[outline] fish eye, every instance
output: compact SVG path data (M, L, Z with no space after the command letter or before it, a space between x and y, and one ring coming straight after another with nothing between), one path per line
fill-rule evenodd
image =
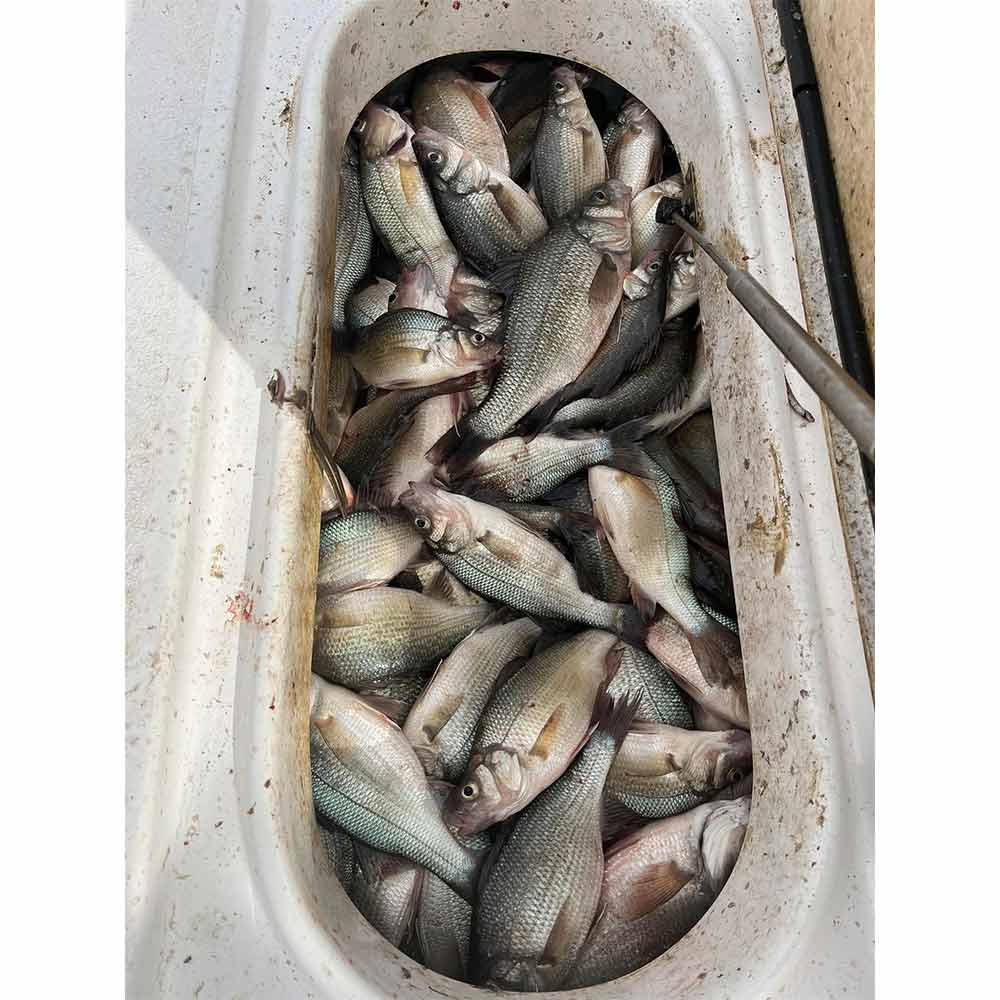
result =
M367 121L363 118L359 118L354 125L352 130L355 134L360 135L364 132L367 125Z
M592 196L592 200L598 203L603 203L607 201L607 197L606 193L602 190L599 189L594 192Z
M554 81L553 88L556 93L561 93L565 91L566 87L562 82L558 81Z
M418 530L426 530L430 527L430 523L429 519L421 515L415 517L413 523Z
M482 346L486 341L486 336L480 332L474 332L470 337L472 344L476 346Z
M743 777L743 772L738 768L734 768L729 772L728 779L728 784L734 784L740 781Z
M649 268L648 268L650 272L655 273L659 271L661 265L658 261L650 262Z
M472 801L476 799L479 793L476 785L471 783L464 785L461 791L462 798L468 801Z
M437 164L441 162L443 158L441 153L435 150L428 153L427 157L428 161L434 164Z

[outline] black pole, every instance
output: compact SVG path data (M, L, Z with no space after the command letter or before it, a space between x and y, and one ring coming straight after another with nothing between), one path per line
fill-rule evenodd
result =
M870 395L875 396L873 363L853 271L815 70L799 0L772 0L777 13L799 120L815 217L835 328L843 367ZM874 466L862 455L861 459L870 501L874 507Z

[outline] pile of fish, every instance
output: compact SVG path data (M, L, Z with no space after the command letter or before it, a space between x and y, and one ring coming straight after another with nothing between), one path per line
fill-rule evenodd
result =
M751 754L746 694L700 325L695 254L676 228L655 222L658 200L685 194L678 162L663 128L648 109L608 79L550 59L506 57L438 62L404 76L363 109L345 146L337 209L332 364L326 429L341 488L326 498L320 540L310 735L314 805L330 863L358 910L393 944L443 975L498 989L566 989L604 982L639 968L669 948L705 914L733 869L748 824Z

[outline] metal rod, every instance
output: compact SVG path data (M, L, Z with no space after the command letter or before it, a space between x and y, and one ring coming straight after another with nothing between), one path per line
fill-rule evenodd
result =
M862 452L874 461L874 399L808 335L806 331L755 278L722 256L714 246L677 211L673 211L670 220L690 236L725 273L729 290L853 437Z

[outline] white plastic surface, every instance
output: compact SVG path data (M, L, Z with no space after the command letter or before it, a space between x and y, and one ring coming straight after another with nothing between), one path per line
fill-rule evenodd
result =
M320 485L298 411L271 405L264 387L273 368L282 369L292 387L310 385L315 331L327 325L338 150L362 102L410 66L453 51L512 48L554 53L597 67L645 100L667 128L685 165L693 163L703 226L801 319L803 308L776 145L798 138L774 133L750 2L419 0L395 3L242 1L131 8L129 84L128 631L128 994L133 997L470 997L481 992L430 973L391 947L362 921L327 868L313 826L308 774L308 685ZM585 991L589 998L866 996L872 993L873 713L823 421L804 427L787 406L781 357L726 293L717 273L706 269L702 305L712 371L712 393L753 725L755 792L749 833L734 874L709 914L668 955L627 978ZM816 397L795 385L802 404L818 414Z

